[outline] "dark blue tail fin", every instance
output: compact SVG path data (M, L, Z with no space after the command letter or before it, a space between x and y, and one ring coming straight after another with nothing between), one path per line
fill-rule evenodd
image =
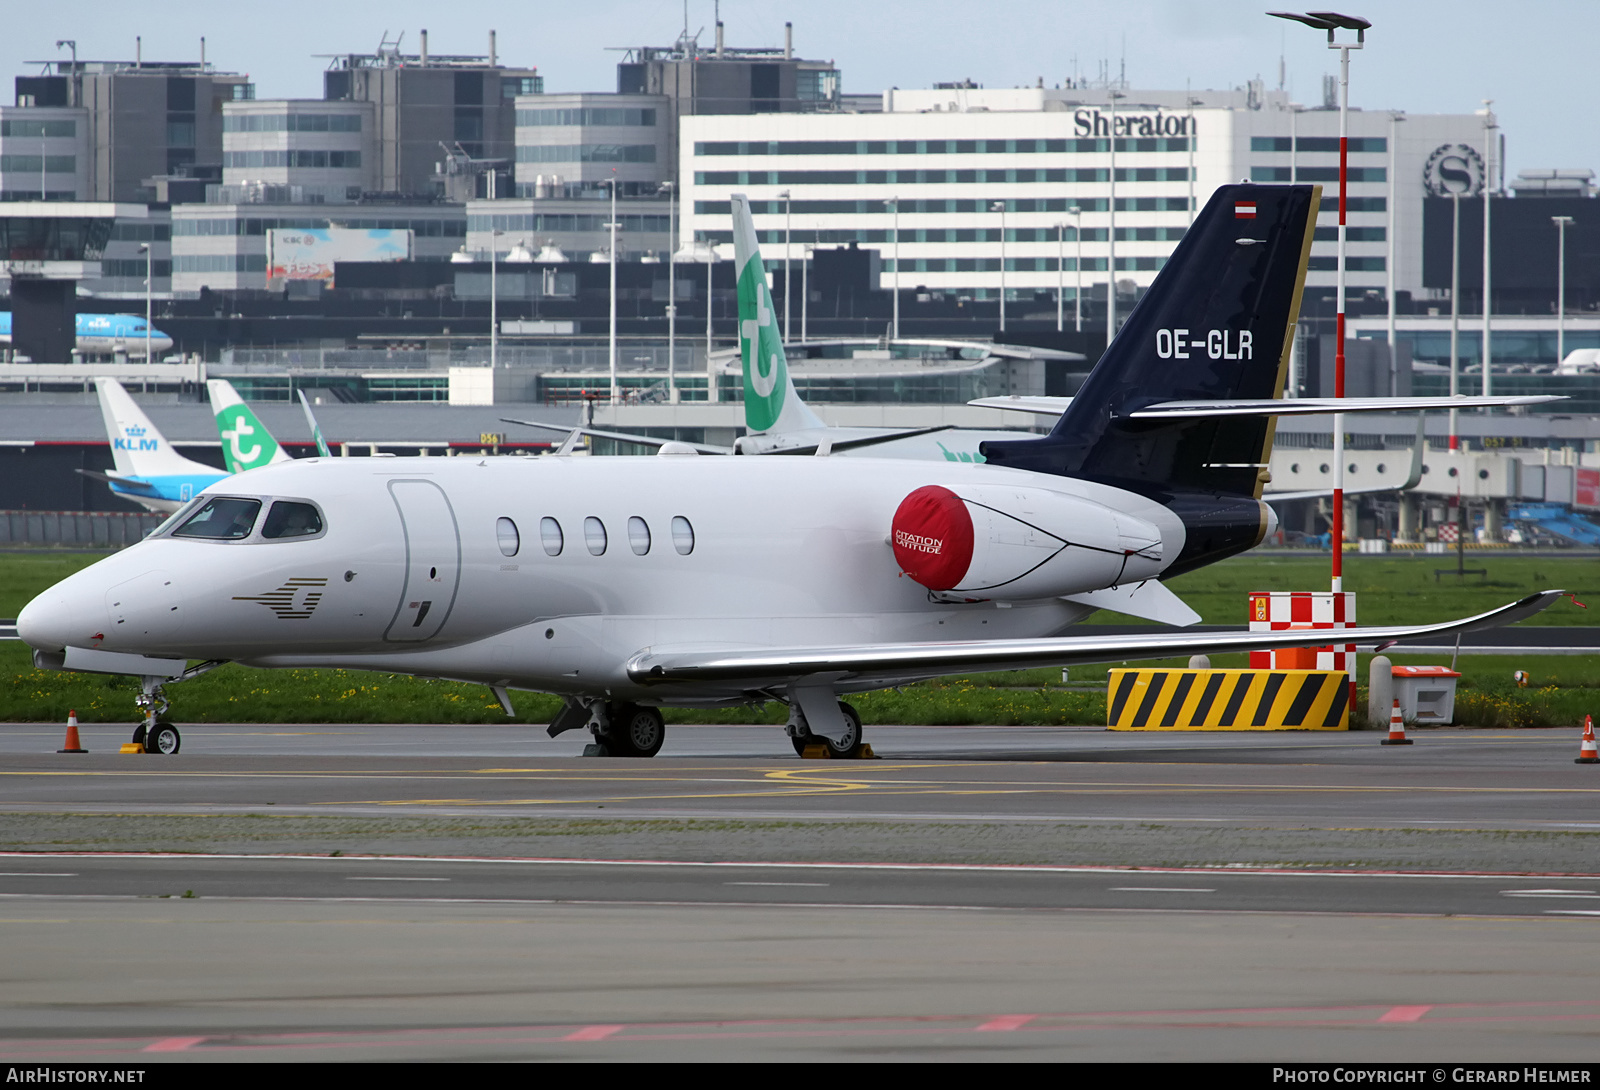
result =
M1320 197L1320 187L1238 184L1218 188L1049 435L1038 440L984 442L982 451L989 463L1099 481L1151 495L1194 492L1256 498L1260 496L1274 425L1271 417L1200 418L1166 422L1127 419L1127 414L1153 402L1229 398L1269 399L1282 396Z

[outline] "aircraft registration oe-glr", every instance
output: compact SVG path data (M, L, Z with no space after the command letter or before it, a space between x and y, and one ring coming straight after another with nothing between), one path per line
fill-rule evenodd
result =
M17 624L40 666L140 675L145 718L135 735L156 753L178 749L162 686L232 661L258 666L362 668L486 683L509 708L508 688L552 691L566 700L549 733L588 727L601 753L652 756L664 742L661 706L711 707L778 699L789 706L787 730L797 751L819 742L838 757L861 752L861 723L840 695L959 672L1305 645L1324 639L1306 632L1060 635L1097 607L1096 597L1146 586L1252 548L1276 523L1260 494L1272 435L1271 415L1134 416L1164 402L1274 398L1281 390L1321 191L1315 186L1230 185L1219 188L1048 437L985 443L986 464L822 457L620 457L303 459L241 473L197 498L144 541L57 584L24 607ZM1365 645L1512 623L1542 609L1560 592L1548 590L1489 613L1445 623L1352 629L1342 638ZM1201 348L1174 354L1175 329Z

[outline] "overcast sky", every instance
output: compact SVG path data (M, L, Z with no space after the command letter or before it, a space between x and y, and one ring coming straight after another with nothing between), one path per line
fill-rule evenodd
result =
M1257 76L1276 88L1281 54L1294 101L1317 104L1323 75L1337 72L1337 58L1318 31L1264 16L1264 4L1228 0L805 0L722 0L721 12L730 46L781 46L785 19L794 21L797 54L838 63L846 92L865 93L968 77L990 88L1100 74L1103 64L1121 67L1135 88L1232 87ZM614 91L617 47L672 44L685 23L683 0L596 0L590 3L386 0L382 4L321 0L236 4L220 0L57 0L9 5L0 39L0 70L9 76L39 71L25 62L69 55L55 41L75 37L80 59L131 59L138 34L148 60L197 59L202 35L214 66L251 75L260 98L320 97L323 54L373 51L384 35L405 32L403 48L415 52L418 28L427 27L434 53L485 53L488 29L496 29L502 61L539 67L548 91ZM1595 81L1600 5L1594 0L1525 0L1513 5L1475 0L1340 1L1374 23L1365 51L1352 55L1352 106L1418 112L1472 112L1491 97L1508 138L1508 173L1535 167L1595 167L1600 160ZM712 0L689 0L688 27L709 44L715 17Z

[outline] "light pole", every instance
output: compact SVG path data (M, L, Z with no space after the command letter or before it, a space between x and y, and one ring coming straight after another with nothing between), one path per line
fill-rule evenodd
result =
M1006 201L997 201L992 203L991 210L1000 213L1000 280L999 303L999 332L1004 333L1006 329L1006 229Z
M1110 120L1110 167L1109 171L1110 193L1108 208L1109 214L1108 245L1108 278L1106 343L1108 348L1114 338L1116 330L1116 206L1116 152L1117 148L1116 103L1119 98L1126 97L1120 92L1112 89L1108 93Z
M152 363L152 331L153 309L152 302L153 280L153 247L148 244L143 244L138 248L147 257L147 275L145 279L146 295L146 364Z
M1335 397L1344 398L1346 306L1348 154L1348 97L1350 51L1364 48L1364 32L1373 24L1363 18L1325 11L1312 14L1269 12L1273 16L1296 21L1326 32L1328 48L1340 51L1340 111L1338 248L1336 286L1336 312ZM1342 554L1344 530L1344 413L1335 413L1333 422L1334 488L1332 500L1332 564L1331 591L1342 592ZM1339 29L1356 31L1357 42L1338 41L1335 34Z
M1454 399L1459 393L1459 233L1460 221L1459 192L1452 192L1452 251L1450 358L1450 396ZM1458 410L1452 406L1449 412L1449 433L1448 448L1453 452L1459 448Z
M790 318L790 251L791 235L790 231L791 221L791 191L785 190L777 194L785 201L785 242L784 265L784 312L782 336L785 343L789 342Z
M899 238L898 227L898 196L885 200L884 204L892 210L892 259L894 266L892 285L893 296L892 309L891 340L897 340L899 336L899 297L900 293L899 278L900 265L898 247Z
M1064 242L1065 222L1061 221L1056 225L1058 233L1058 279L1057 302L1057 333L1064 332L1064 278L1065 253Z
M1073 205L1067 209L1068 214L1074 217L1075 251L1075 332L1082 333L1082 245L1081 222L1081 206Z
M1188 95L1187 99L1189 107L1186 132L1188 149L1188 176L1189 192L1188 196L1189 214L1189 222L1191 227L1197 214L1196 197L1195 157L1197 140L1197 124L1194 114L1194 106L1203 104L1203 100Z
M609 180L611 191L610 222L606 225L609 231L609 318L608 351L611 404L615 408L621 401L619 388L617 334L617 272L618 224L616 211L617 189L617 180L614 176Z
M1491 395L1491 333L1492 311L1491 246L1491 206L1494 159L1494 131L1498 126L1492 110L1492 100L1484 100L1485 132L1485 166L1482 190L1483 200L1483 309L1481 394L1486 397ZM1491 410L1484 408L1486 415Z
M675 203L676 186L672 181L662 182L659 188L669 194L669 244L668 251L669 295L667 310L669 321L668 392L669 403L677 403L678 397L675 385L675 345L676 315L675 266L677 251Z
M802 261L802 295L801 318L801 343L806 343L808 339L808 305L809 301L808 272L809 262L815 250L815 244L803 246Z
M498 298L497 283L497 244L495 240L502 235L502 231L491 229L491 293L491 312L490 349L491 383L497 366L498 330L497 305Z
M1387 333L1390 378L1389 389L1390 396L1398 396L1398 376L1396 322L1396 295L1398 276L1396 266L1398 251L1397 237L1398 225L1396 176L1397 172L1397 136L1398 124L1406 119L1402 112L1392 110L1389 139L1387 256L1386 260L1387 280L1386 291L1388 300Z
M1557 361L1558 367L1565 357L1564 349L1565 273L1565 229L1576 221L1571 216L1555 216L1550 219L1558 228L1558 286L1556 303L1558 340L1557 345Z
M706 241L707 263L707 293L705 344L708 390L707 397L709 402L718 402L717 376L714 371L711 358L713 343L713 287L715 256L715 243L708 237Z

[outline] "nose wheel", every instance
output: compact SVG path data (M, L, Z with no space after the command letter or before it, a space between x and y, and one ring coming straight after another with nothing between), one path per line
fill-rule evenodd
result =
M144 720L135 729L131 742L142 745L146 753L169 755L178 753L181 746L181 735L177 728L163 716L170 706L170 701L166 698L162 684L164 678L147 676L141 679L142 685L141 693L136 698L136 705L144 714Z

